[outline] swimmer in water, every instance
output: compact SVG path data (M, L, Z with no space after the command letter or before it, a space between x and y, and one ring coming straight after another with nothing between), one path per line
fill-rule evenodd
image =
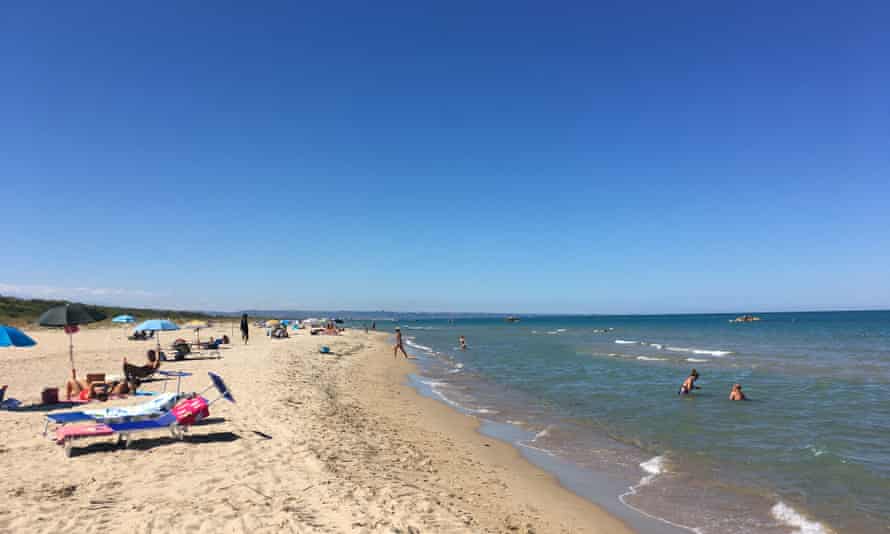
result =
M467 346L465 337L464 336L460 336L459 341L461 351L462 350L467 350Z
M693 389L700 389L700 387L695 385L696 380L700 377L696 369L692 369L689 376L684 380L678 393L680 395L686 395L691 394Z
M746 395L742 392L742 388L740 384L734 384L730 393L729 398L730 401L742 401L747 400Z

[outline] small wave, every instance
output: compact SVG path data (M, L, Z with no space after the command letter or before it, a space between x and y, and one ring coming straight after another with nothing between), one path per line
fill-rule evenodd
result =
M640 466L648 475L642 478L640 482L640 486L647 485L658 475L664 471L664 456L656 456L648 460L639 464Z
M702 363L710 361L711 360L706 359L696 358L686 358L685 362L686 361L694 363Z
M655 348L659 350L663 349L664 345L656 343L650 343L649 346Z
M412 330L438 330L438 328L436 328L429 326L407 326L404 328Z
M547 332L548 335L557 335L567 331L565 330L567 329L555 329L557 330L552 330Z
M534 444L536 443L538 439L548 436L550 427L549 426L536 433L531 440L523 440L516 442L517 445L544 453L550 456L556 456L553 452L547 449L535 446Z
M819 522L809 520L791 507L787 505L784 502L780 501L772 507L771 513L775 519L795 529L792 534L828 534L829 531Z
M636 344L639 342L631 340L626 340L618 339L614 341L614 343L619 344Z
M643 356L637 356L636 358L637 360L650 361L665 361L668 359L666 358L651 357Z
M406 342L407 345L413 348L419 349L429 353L433 353L434 352L432 348L422 345L415 343L409 338Z
M636 495L639 489L650 484L659 475L665 471L665 461L664 456L656 456L646 461L639 464L640 468L646 473L637 485L630 487L627 492L619 495L619 501L629 508L638 512L643 515L652 519L657 520L672 526L690 531L698 534L702 534L699 529L676 523L661 517L650 514L633 505L626 502L626 497Z
M720 357L732 354L732 351L714 350L709 350L693 349L691 353L702 355L710 355Z
M713 356L720 357L732 354L734 353L732 351L720 350L714 350L679 347L667 346L666 350L674 352L690 353L700 355L708 355Z

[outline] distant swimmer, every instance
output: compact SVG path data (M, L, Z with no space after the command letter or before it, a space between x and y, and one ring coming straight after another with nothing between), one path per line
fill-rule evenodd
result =
M678 393L680 395L686 395L691 394L693 389L700 389L700 387L695 385L696 380L699 378L699 374L696 369L693 368L691 371L689 376L684 380Z
M460 346L461 350L467 350L467 346L465 337L462 334L459 339Z
M405 358L409 358L404 348L403 343L402 334L400 328L398 325L395 329L396 343L394 347L394 351L393 354L395 359L400 351L401 351Z
M739 384L734 384L730 393L729 398L730 401L742 401L747 400L745 395L742 390L742 386Z

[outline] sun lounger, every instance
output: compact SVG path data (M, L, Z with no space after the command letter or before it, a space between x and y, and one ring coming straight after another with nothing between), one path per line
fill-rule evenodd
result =
M221 398L234 403L234 399L221 377L213 373L209 373L213 384L208 389L216 388L221 395L210 402L199 394L193 397L179 401L174 407L157 418L119 423L62 426L55 431L55 441L59 444L64 446L66 456L71 456L73 443L80 439L105 436L118 436L118 444L123 443L125 447L129 446L133 434L147 431L168 430L175 439L183 439L189 427L196 422L209 416L209 406Z
M148 418L156 417L171 409L179 396L178 390L177 393L161 393L148 401L137 405L91 410L85 410L70 412L50 413L45 416L44 436L48 433L50 423L62 426L72 423L90 421L100 423L122 422Z

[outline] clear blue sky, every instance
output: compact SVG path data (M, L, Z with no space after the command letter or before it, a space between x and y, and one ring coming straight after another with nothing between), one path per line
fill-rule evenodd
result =
M0 292L71 297L100 302L228 309L264 307L531 312L675 312L890 307L890 2L438 2L317 2L315 7L292 2L79 2L4 4L0 18L0 175L3 191Z

